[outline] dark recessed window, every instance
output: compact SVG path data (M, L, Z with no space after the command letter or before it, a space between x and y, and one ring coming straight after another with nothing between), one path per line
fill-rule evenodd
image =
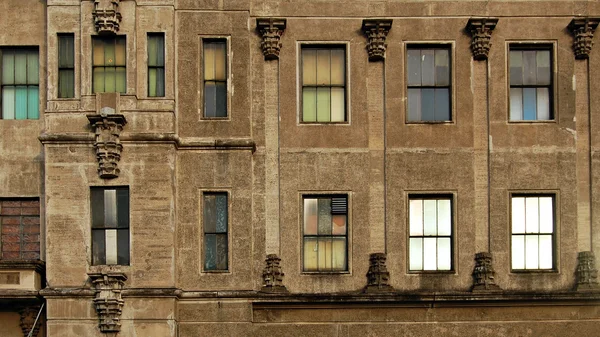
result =
M130 257L129 204L129 189L125 187L98 188L94 187L91 190L92 239L92 265L129 265Z
M74 85L75 77L74 47L74 34L70 33L60 34L58 36L59 53L58 56L58 98L73 98L75 95Z
M204 241L204 271L228 271L228 196L226 192L206 192L203 196L203 219Z
M164 40L164 33L148 33L148 46L147 44L148 52L148 97L165 97L165 73Z

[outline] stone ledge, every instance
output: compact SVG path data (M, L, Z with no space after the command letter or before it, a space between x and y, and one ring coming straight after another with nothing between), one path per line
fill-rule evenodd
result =
M42 275L45 271L45 262L41 260L0 260L0 270L34 270Z

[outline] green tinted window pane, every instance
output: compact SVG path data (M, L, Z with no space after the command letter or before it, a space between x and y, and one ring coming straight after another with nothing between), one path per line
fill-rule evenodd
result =
M205 251L204 258L205 258L204 265L204 270L215 270L217 267L217 240L215 234L205 234L204 243L205 248L204 253Z
M227 234L216 235L216 270L228 270L228 249Z
M336 85L341 86L345 84L345 53L344 49L331 49L331 85Z
M115 92L126 93L126 68L124 67L116 67L115 72Z
M523 85L523 59L522 51L510 51L509 55L510 73L510 85Z
M303 88L303 98L302 102L303 110L303 116L302 120L305 122L316 122L316 103L317 99L316 88Z
M15 54L15 84L26 84L27 78L27 54L23 51L17 51Z
M331 121L331 114L330 110L331 106L330 97L330 87L317 87L317 122L327 122Z
M2 94L2 119L15 119L15 87L3 87Z
M148 44L147 48L148 52L148 66L158 66L158 55L159 51L158 46L158 36L154 36L150 35L148 37Z
M227 117L227 86L225 82L217 82L216 85L216 117Z
M326 49L317 49L317 85L330 85L331 82L330 77L331 70L330 69L330 59L331 51Z
M104 65L109 66L115 66L116 62L115 57L115 46L114 42L110 41L106 41L108 42L104 44L104 61L105 61Z
M74 68L74 37L71 33L71 35L62 35L58 37L59 47L59 67L64 68Z
M227 194L217 194L216 197L216 233L227 233L228 215L228 209Z
M151 68L149 69L148 70L148 96L152 97L156 97L157 95L157 68Z
M39 117L39 88L36 86L29 86L27 90L27 101L28 99L27 106L28 106L27 113L27 118L30 119L38 119Z
M15 59L14 52L7 50L3 52L2 76L2 84L7 85L14 84Z
M115 68L113 67L107 67L106 66L104 75L105 77L105 91L108 92L116 92L115 79L116 75L115 74Z
M331 199L318 199L318 235L326 235L331 234L332 230L332 226L331 203Z
M15 93L15 119L27 119L27 107L28 103L27 86L17 86Z
M217 216L216 211L216 196L211 194L205 194L204 197L203 220L204 233L215 233L216 231Z
M93 91L94 93L105 92L105 70L103 67L93 68Z
M27 84L38 84L39 82L39 62L38 53L32 51L27 53Z
M59 71L59 98L67 98L74 97L74 71L69 69L63 69Z
M156 96L160 97L164 97L165 95L165 83L164 68L157 68L156 81Z
M302 59L303 81L303 85L316 85L316 75L317 71L316 58L316 50L312 49L302 49Z
M125 38L123 37L117 37L116 39L115 48L114 53L115 51L115 65L118 66L125 66L126 64L126 47Z

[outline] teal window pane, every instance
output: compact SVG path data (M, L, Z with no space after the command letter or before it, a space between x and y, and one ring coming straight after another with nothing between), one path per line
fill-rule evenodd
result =
M216 233L227 233L228 213L228 209L227 196L224 194L220 194L216 196Z
M217 266L217 241L216 234L205 234L204 243L205 248L204 251L204 260L205 258L204 267L205 270L215 270Z
M28 101L27 88L26 86L17 86L15 92L15 119L27 119L27 105Z
M39 88L36 86L29 86L27 92L27 98L28 102L27 104L28 108L27 113L27 118L30 119L39 119Z

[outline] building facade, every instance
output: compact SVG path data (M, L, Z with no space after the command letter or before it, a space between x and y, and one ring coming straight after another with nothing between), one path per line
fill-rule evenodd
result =
M0 336L296 336L382 336L415 335L550 336L595 335L600 322L600 291L594 254L600 250L600 52L592 45L600 17L599 1L491 1L79 0L6 0L0 2L1 105L0 124Z

